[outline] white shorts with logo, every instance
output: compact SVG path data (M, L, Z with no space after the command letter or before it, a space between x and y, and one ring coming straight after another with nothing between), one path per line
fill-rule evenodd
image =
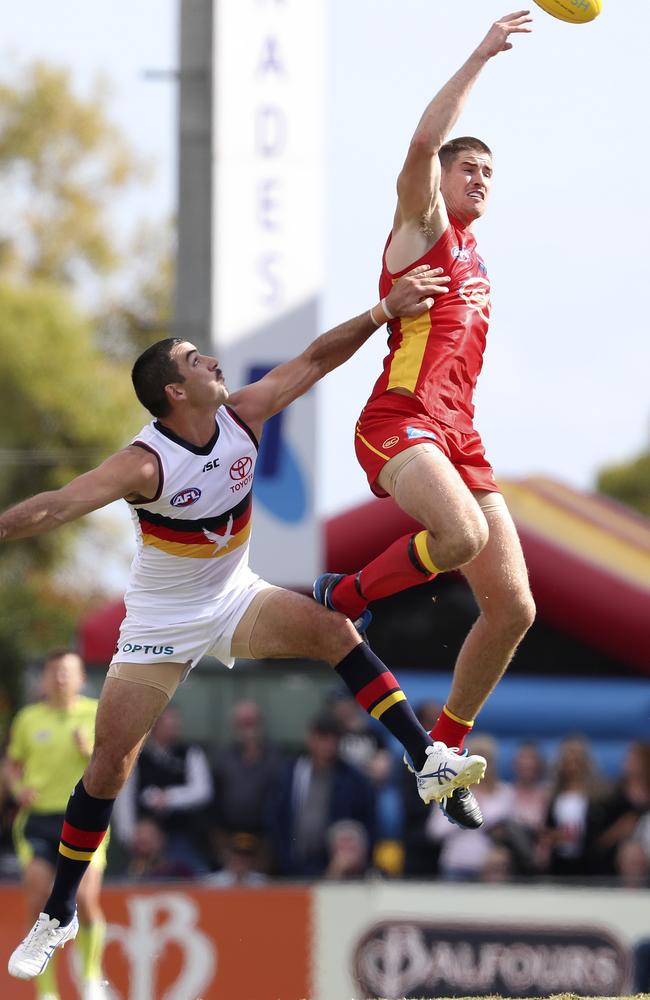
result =
M231 651L232 639L238 625L256 596L265 591L272 592L275 588L248 569L238 577L237 584L222 600L204 609L202 614L191 620L155 624L143 622L140 617L128 612L121 625L116 650L111 663L155 664L164 662L186 664L188 672L205 655L214 656L231 669L235 659Z

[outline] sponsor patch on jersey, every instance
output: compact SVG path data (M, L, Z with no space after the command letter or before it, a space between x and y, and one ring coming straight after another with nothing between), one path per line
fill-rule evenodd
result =
M470 261L471 257L471 251L467 248L459 246L455 246L451 248L451 253L453 258L464 262Z
M251 457L245 456L235 461L230 468L230 477L235 481L241 481L247 478L251 474L253 465Z
M170 499L170 504L175 507L185 508L195 503L200 499L202 492L199 488L191 487L178 492Z
M122 652L126 653L137 652L142 652L148 655L163 655L168 656L174 654L175 647L171 645L153 644L145 644L126 642L122 647Z
M421 438L428 438L432 440L437 440L437 436L434 432L410 426L406 428L407 438L410 440Z
M393 436L388 438L383 442L382 447L386 449L389 449L395 446L400 440L399 436Z

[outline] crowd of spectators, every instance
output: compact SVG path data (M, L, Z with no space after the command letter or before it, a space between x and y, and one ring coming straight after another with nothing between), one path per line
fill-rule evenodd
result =
M580 736L567 737L548 760L534 743L520 743L510 766L511 781L503 779L497 740L479 733L467 745L488 759L487 777L475 789L485 820L478 831L467 831L449 823L440 809L422 804L412 777L385 740L383 732L347 695L331 698L309 725L303 751L292 755L268 740L261 706L247 698L232 709L230 741L216 752L183 736L180 715L174 707L168 708L152 731L132 776L117 801L112 828L111 873L134 879L204 878L214 886L259 885L276 878L344 880L393 877L500 882L518 879L587 879L634 888L650 885L650 743L630 743L619 779L606 781L597 771L588 742ZM0 878L16 877L9 831L14 806L7 788L0 786ZM438 710L435 704L423 704L417 711L422 724L430 727Z

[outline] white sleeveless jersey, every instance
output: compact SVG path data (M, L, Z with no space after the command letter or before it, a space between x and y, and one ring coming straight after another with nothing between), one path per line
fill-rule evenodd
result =
M217 410L215 433L206 446L198 447L183 440L156 420L146 426L132 442L154 453L159 463L160 483L157 497L151 501L129 503L139 546L131 568L125 603L129 617L142 622L173 623L194 621L211 614L248 570L249 541L251 528L253 474L257 455L257 440L231 409L223 405Z

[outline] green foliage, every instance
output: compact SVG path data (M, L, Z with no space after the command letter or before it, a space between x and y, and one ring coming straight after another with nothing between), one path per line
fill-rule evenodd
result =
M132 247L132 265L129 270L129 280L118 301L105 309L99 320L99 332L101 347L110 357L132 359L157 340L171 336L171 291L174 282L175 264L174 232L168 222L157 226L142 225L136 234Z
M629 461L607 467L600 472L597 479L597 487L600 492L619 500L650 518L650 448L637 457Z
M143 172L118 129L108 121L104 109L106 89L98 86L88 100L74 95L68 70L39 63L26 68L16 82L0 81L0 179L4 204L14 206L14 218L3 219L3 244L0 265L6 273L72 284L79 277L80 267L102 275L118 266L120 255L105 212L115 196Z
M113 228L118 196L145 174L120 131L107 117L106 87L99 84L88 98L75 94L68 70L39 63L0 81L0 192L4 204L0 235L0 510L33 494L56 489L126 443L144 419L131 387L129 369L134 356L152 341L168 334L172 282L173 250L170 227L140 227L131 253L124 250L131 236ZM88 596L62 592L63 584L53 582L77 528L73 524L59 531L1 546L0 603L0 691L16 698L21 664L54 644L69 643ZM98 571L95 598L103 577Z
M23 668L30 659L40 657L44 650L74 644L75 625L79 611L78 602L52 591L45 578L35 574L33 579L12 584L4 580L0 584L0 706L4 703L13 709L23 701L22 678ZM2 725L0 721L0 740L2 737Z
M130 435L138 429L142 414L131 389L128 367L107 358L94 343L91 326L78 312L64 292L44 284L16 288L0 282L0 373L3 391L0 395L0 508L4 507L35 493L58 488L126 443ZM29 564L47 565L58 552L57 534L40 536L15 545L23 555L30 552Z

